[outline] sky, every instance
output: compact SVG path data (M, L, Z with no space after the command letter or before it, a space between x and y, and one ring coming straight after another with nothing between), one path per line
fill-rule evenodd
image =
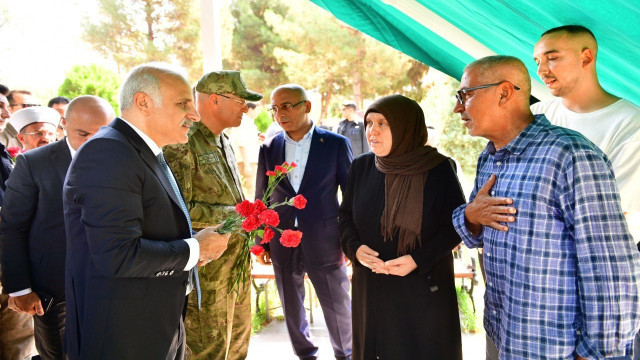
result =
M41 101L46 102L48 98L56 95L58 88L64 79L66 73L73 65L96 63L115 69L116 65L91 49L89 45L82 40L82 22L86 19L91 20L99 16L97 3L93 0L0 0L0 23L4 23L0 29L0 82L12 89L31 90Z

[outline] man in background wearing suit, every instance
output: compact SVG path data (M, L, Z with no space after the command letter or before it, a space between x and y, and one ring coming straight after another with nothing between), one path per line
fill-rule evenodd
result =
M64 274L66 241L62 203L62 188L64 179L72 157L80 146L98 131L101 126L106 126L116 115L107 100L93 96L80 96L71 103L67 111L66 124L68 136L62 140L19 155L12 176L8 179L0 226L0 259L4 271L2 275L3 292L10 295L9 307L18 312L38 316L34 317L36 347L42 359L63 359L63 345L65 319Z
M34 337L33 336L33 320L31 316L17 313L8 307L9 296L2 294L2 284L0 280L0 359L24 359L36 353ZM0 131L0 208L2 205L6 188L5 183L9 176L13 168L13 162L2 141L2 136L4 133ZM8 90L5 86L0 84L0 129L3 129L3 123L6 125L10 119L9 102L4 93ZM2 267L0 263L0 278L2 273Z
M268 184L268 178L265 173L286 161L290 163L295 162L298 166L279 183L269 200L272 204L282 202L301 194L309 201L303 210L288 206L277 207L280 218L280 229L299 229L303 234L300 246L292 248L280 245L278 231L270 243L263 245L265 251L258 261L266 266L273 261L274 272L289 334L296 355L301 359L316 359L318 349L310 339L309 327L304 306L304 278L306 273L313 284L322 308L336 359L351 359L352 344L350 285L340 244L338 224L338 202L337 195L338 185L344 191L347 184L347 176L353 156L348 140L344 137L316 127L310 119L311 104L301 86L293 84L276 87L271 96L271 112L284 131L265 142L260 149L256 187L256 198L261 198Z
M226 248L228 236L219 234L209 226L192 237L191 226L182 194L162 154L161 147L168 144L186 142L190 126L200 119L194 105L190 87L182 70L175 70L164 64L144 64L133 69L122 85L119 98L122 118L117 118L83 145L72 161L64 183L63 203L67 237L65 293L67 307L66 343L69 359L184 359L184 337L183 314L186 295L193 284L199 297L197 272L192 270L197 263L201 265L218 258Z

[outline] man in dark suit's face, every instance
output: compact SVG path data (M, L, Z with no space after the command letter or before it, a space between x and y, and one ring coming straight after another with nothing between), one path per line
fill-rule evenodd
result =
M275 89L271 96L271 103L273 116L279 124L292 140L297 141L301 140L309 131L312 125L309 115L311 108L311 102L307 100L303 89L292 86L284 85Z
M199 115L195 108L191 90L189 84L185 82L182 78L168 74L158 74L158 80L160 85L161 99L154 99L159 101L154 101L149 95L142 93L135 94L136 99L135 102L139 110L142 111L146 118L146 129L142 130L146 133L161 147L168 144L186 143L188 139L187 135L192 124L200 119ZM137 99L140 97L147 97L144 99Z

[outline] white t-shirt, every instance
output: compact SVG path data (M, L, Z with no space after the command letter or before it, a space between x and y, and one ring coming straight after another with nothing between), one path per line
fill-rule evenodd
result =
M600 148L609 158L613 167L621 197L622 208L626 215L630 230L636 242L640 242L640 108L626 100L622 99L602 109L587 113L576 113L566 108L562 103L561 97L537 103L531 106L532 112L536 114L544 114L553 124L575 130L581 133Z

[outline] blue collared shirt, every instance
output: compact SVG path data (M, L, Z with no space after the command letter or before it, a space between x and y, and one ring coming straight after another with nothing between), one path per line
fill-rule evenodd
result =
M493 173L498 178L490 192L491 196L512 198L517 214L507 233L485 226L479 236L473 236L465 226L465 204L453 212L454 226L468 247L484 247L484 261L487 279L484 325L487 333L499 349L501 359L574 359L577 354L590 359L630 359L632 340L639 327L640 309L639 293L640 255L627 227L610 162L598 148L577 132L551 125L544 115L537 115L532 123L505 147L497 150L491 141L480 155L474 189L470 202Z

